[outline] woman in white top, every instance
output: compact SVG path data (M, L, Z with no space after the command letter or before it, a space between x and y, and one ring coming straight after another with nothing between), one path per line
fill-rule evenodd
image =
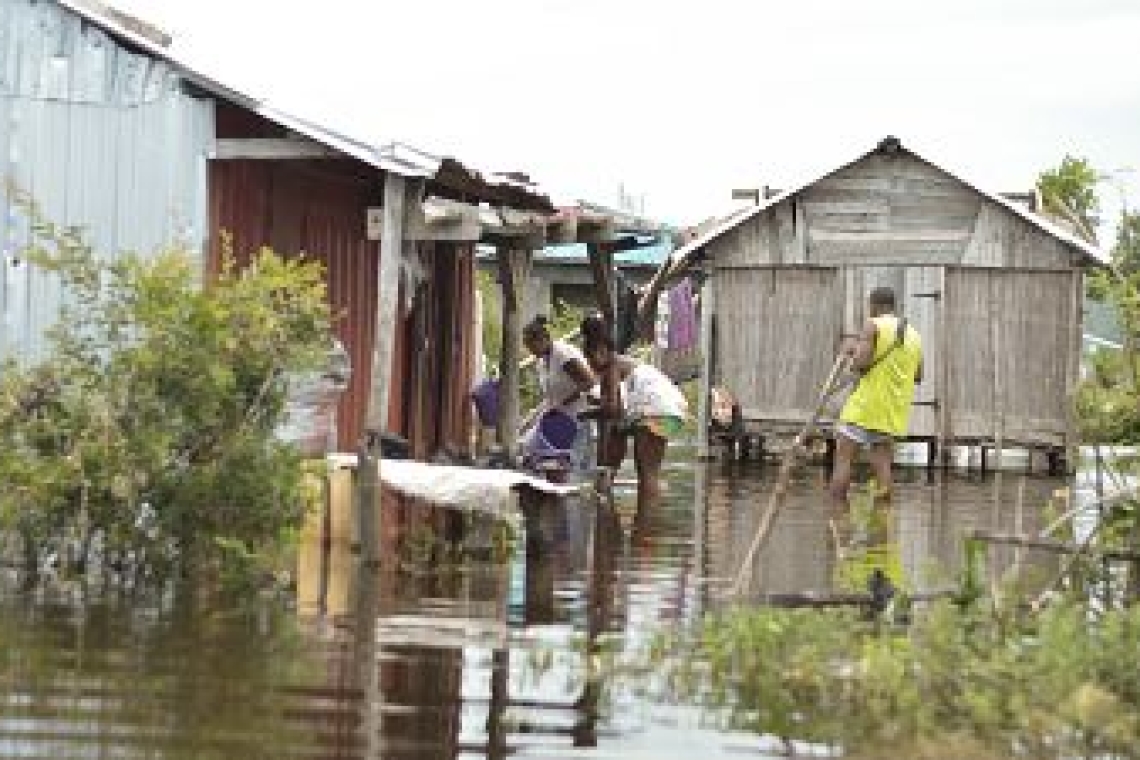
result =
M561 412L578 424L578 415L584 411L587 405L586 394L597 382L583 354L572 344L551 338L546 316L539 315L524 327L523 339L528 351L536 357L542 395L540 403L523 424L521 448L524 453L533 448L533 437L544 414L553 411Z
M608 464L615 467L625 458L626 438L633 437L634 457L638 480L638 510L648 512L660 498L660 475L667 441L680 433L688 416L688 404L681 391L657 368L616 352L612 339L601 317L596 314L584 318L581 330L584 342L584 352L591 369L601 378L602 383L620 389L620 400L617 406L601 407L602 417L621 420L614 448L607 452Z

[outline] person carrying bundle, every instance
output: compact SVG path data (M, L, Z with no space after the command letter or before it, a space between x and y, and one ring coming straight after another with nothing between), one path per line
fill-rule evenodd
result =
M617 352L611 335L601 315L590 315L583 320L581 332L583 338L585 355L593 372L604 382L620 389L619 406L600 409L603 418L620 419L614 446L607 454L608 464L615 466L624 459L627 438L633 437L635 466L638 480L638 510L648 513L660 498L660 474L668 440L681 432L688 415L688 404L680 390L657 368Z

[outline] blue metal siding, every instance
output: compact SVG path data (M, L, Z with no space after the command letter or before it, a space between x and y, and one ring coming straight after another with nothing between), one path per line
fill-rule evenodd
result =
M0 0L0 177L31 193L49 219L57 224L82 226L99 254L112 257L129 250L145 255L170 244L181 244L201 259L208 230L206 211L206 160L214 135L213 101L192 97L184 91L179 75L166 62L132 52L96 27L49 0ZM43 332L55 322L65 295L53 277L20 261L15 255L31 241L27 218L0 196L0 355L32 360L44 352Z

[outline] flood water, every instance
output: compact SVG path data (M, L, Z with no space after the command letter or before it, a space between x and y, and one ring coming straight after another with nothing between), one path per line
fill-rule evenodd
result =
M699 716L689 709L647 704L630 684L591 678L607 652L635 649L657 632L675 629L722 603L725 586L735 577L769 493L775 467L691 463L691 453L680 449L672 454L664 502L655 514L637 515L631 488L619 489L615 512L575 506L545 524L542 545L519 546L511 563L480 562L435 572L358 574L347 548L337 548L322 562L305 562L306 574L324 569L324 581L302 578L302 588L322 587L322 604L246 601L241 605L203 594L148 598L84 597L79 589L55 583L31 595L6 592L0 607L0 757L249 758L756 757L757 740L700 727ZM903 473L889 522L902 581L915 590L937 588L960 563L960 535L972 527L1027 534L1038 532L1050 519L1041 508L1065 483L1041 476L940 474L932 484L921 471ZM837 578L827 538L823 471L806 469L750 573L750 595L833 590ZM991 570L1001 572L1015 564L1047 571L1054 558L1007 547L990 549Z

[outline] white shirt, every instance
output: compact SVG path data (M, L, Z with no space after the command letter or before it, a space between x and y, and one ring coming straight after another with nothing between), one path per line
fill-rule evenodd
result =
M575 417L587 408L585 394L579 394L578 400L568 403L562 403L565 399L578 391L578 384L564 368L567 364L577 360L585 367L586 361L581 351L571 344L554 339L549 356L537 363L540 384L547 407L560 410Z

